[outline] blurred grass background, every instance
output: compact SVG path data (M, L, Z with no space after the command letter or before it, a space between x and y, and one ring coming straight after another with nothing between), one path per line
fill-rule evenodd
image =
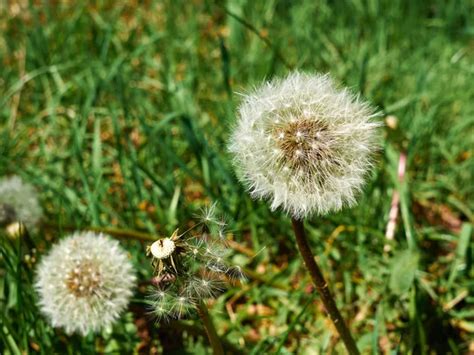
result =
M0 176L17 174L37 187L46 213L41 231L33 236L36 251L27 242L2 240L0 266L1 354L43 353L204 353L210 350L199 321L187 320L155 325L143 311L144 287L139 287L129 311L111 331L81 339L50 328L38 312L31 284L35 260L58 238L73 228L95 227L129 229L167 236L176 228L185 226L202 207L215 200L228 218L237 250L233 259L250 271L248 285L228 290L210 309L228 351L256 354L280 353L323 354L344 352L304 270L296 250L288 218L280 213L271 213L265 203L251 201L234 176L225 145L240 98L238 94L265 80L296 69L331 73L341 85L347 85L378 106L385 121L383 145L376 168L357 207L335 215L312 219L307 225L314 250L363 353L462 354L474 350L473 192L474 100L474 3L467 1L350 0L346 1L282 0L254 1L80 1L0 1ZM123 240L144 282L152 271L141 242ZM393 241L385 237L393 195L399 195L400 207ZM400 156L407 158L402 180L398 176Z

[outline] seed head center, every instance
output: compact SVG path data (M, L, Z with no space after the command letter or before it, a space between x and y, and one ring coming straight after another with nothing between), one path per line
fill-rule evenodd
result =
M291 121L285 125L279 126L273 133L273 137L282 153L286 165L295 169L303 168L316 159L321 156L321 151L323 147L323 135L327 128L318 121L301 119Z
M100 272L96 269L92 263L88 262L78 262L73 270L70 271L66 278L66 287L74 296L79 297L85 297L93 295L102 285Z

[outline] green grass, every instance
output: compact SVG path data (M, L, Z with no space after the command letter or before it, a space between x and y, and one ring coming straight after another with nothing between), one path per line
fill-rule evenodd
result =
M144 5L102 1L77 6L55 5L34 6L22 1L0 4L0 176L16 174L38 187L45 211L44 226L32 238L39 257L55 240L68 233L68 227L115 227L166 236L189 222L201 207L214 200L228 217L236 241L259 255L253 257L235 252L235 260L258 275L242 288L232 288L213 304L211 312L227 348L249 353L344 353L318 299L309 290L310 281L297 253L288 218L281 213L271 213L265 203L252 201L235 178L225 146L242 92L273 76L284 75L293 69L331 73L339 83L349 86L379 107L384 116L396 116L397 128L384 127L383 149L379 152L378 163L358 206L338 214L313 219L307 224L313 248L337 298L338 303L364 353L462 354L472 350L474 328L473 213L474 75L474 6L468 1L273 1L213 1L146 1ZM132 307L111 332L80 339L51 328L37 311L31 285L34 266L20 257L34 253L30 243L2 239L0 266L0 352L7 354L36 353L127 353L154 348L177 353L210 351L198 319L163 324L141 324L143 289L137 290ZM393 191L400 191L400 213L391 253L384 253L385 233ZM124 240L143 281L152 272L142 243ZM400 152L407 153L407 169L403 183L396 177Z

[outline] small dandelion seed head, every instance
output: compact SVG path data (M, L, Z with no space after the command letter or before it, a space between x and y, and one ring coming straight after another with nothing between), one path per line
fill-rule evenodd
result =
M377 147L377 129L379 124L371 120L375 115L371 107L347 91L338 89L330 77L326 75L310 75L296 72L283 79L268 82L245 97L239 109L239 118L230 140L229 149L234 156L234 164L240 179L245 183L254 198L270 199L272 209L281 208L295 218L302 218L314 213L325 214L354 204L356 195L363 187L364 179L371 167L373 154ZM273 138L269 140L259 139L261 132ZM250 141L242 137L254 137ZM280 152L275 156L275 150Z
M127 306L135 283L135 278L132 266L125 251L121 249L117 241L113 240L106 236L90 232L77 232L54 245L48 254L43 257L37 269L35 284L39 297L39 306L54 327L63 327L68 334L75 332L85 335L91 331L96 332L108 327L116 321Z
M0 226L9 224L16 221L20 221L25 224L26 228L30 231L34 231L42 216L42 209L39 202L35 188L31 185L23 182L21 178L17 176L11 176L13 177L0 179Z
M169 257L174 251L176 247L175 242L169 238L164 238L156 241L151 245L150 250L151 253L155 258L160 259L165 259Z

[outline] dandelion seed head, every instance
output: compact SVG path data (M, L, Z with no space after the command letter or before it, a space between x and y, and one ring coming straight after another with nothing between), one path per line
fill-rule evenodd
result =
M373 153L377 146L377 128L379 124L373 121L374 112L371 107L346 90L339 90L328 75L310 75L296 72L283 79L268 82L245 97L239 109L239 118L230 140L229 149L234 156L234 163L239 177L245 184L253 197L269 199L272 209L281 208L295 218L302 218L313 213L324 214L355 204L355 197L363 186L365 177L371 166ZM259 139L262 133L272 138L268 140ZM242 137L254 137L250 141Z
M31 185L23 182L21 178L17 176L12 176L12 177L0 179L0 226L8 224L18 220L25 224L25 225L29 231L35 230L42 216L42 211L35 188Z
M75 332L85 335L90 331L96 332L109 327L116 321L127 306L135 283L135 278L132 266L125 251L121 249L118 243L106 236L90 232L77 232L54 245L48 254L42 258L37 270L35 286L40 297L39 304L42 313L46 315L54 327L63 327L68 334Z

